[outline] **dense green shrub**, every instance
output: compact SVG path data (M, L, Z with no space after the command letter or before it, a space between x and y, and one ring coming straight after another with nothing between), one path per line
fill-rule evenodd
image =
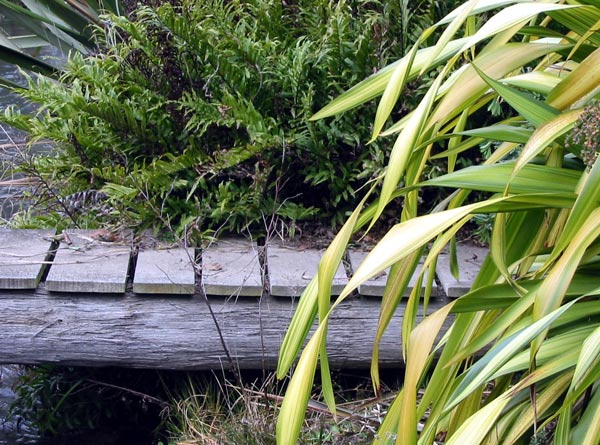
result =
M365 145L375 113L371 106L326 122L309 122L309 117L337 94L399 55L409 38L413 40L436 13L434 3L413 12L405 5L350 0L338 2L319 0L284 3L277 1L185 0L177 4L166 3L156 8L141 7L130 17L106 17L99 37L106 53L90 57L72 54L58 83L43 77L32 79L21 94L41 107L36 116L27 116L9 107L3 120L28 132L32 140L49 139L56 144L55 152L24 164L23 169L41 181L36 195L48 219L64 219L65 212L78 225L89 225L91 221L116 221L143 227L165 225L180 233L185 225L203 230L222 228L233 231L261 227L272 215L286 223L316 215L334 222L343 219L355 190L369 178L377 176L388 148L381 142ZM401 42L394 41L410 19L414 26ZM80 197L94 198L95 207Z

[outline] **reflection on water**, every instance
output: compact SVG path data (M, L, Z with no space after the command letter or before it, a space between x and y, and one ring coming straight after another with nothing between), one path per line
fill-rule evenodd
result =
M0 218L6 220L22 207L23 202L20 198L24 187L5 182L15 179L12 170L12 166L25 156L29 154L26 145L26 134L0 122ZM6 107L14 105L26 113L32 112L35 107L17 94L7 89L0 87L0 113L3 113ZM60 49L50 46L28 50L32 55L56 65L66 58ZM14 65L0 61L0 77L21 85L26 85L25 78ZM3 30L12 35L19 35L26 34L23 30L0 15L0 26ZM44 145L36 148L36 150L45 149Z
M26 423L21 421L21 419L7 418L7 413L10 405L16 396L11 388L17 379L20 373L20 368L15 365L4 365L0 367L0 445L42 445L39 438L35 433Z

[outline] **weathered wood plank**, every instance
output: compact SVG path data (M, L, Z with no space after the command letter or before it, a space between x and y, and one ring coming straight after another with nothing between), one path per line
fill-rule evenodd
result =
M275 296L290 297L299 297L303 291L317 272L319 263L324 252L317 250L295 250L292 248L287 248L278 243L269 243L267 250L267 261L271 295ZM339 295L348 281L345 271L341 263L334 277L331 293L334 295Z
M216 369L229 367L228 359L207 306L201 297L159 296L145 299L130 292L121 297L49 293L42 288L34 292L16 291L0 291L0 363L17 363L28 364L51 363L66 365L101 366L172 369ZM293 314L295 300L270 298L250 299L209 298L220 330L235 365L241 369L275 368L282 339ZM329 360L334 368L368 368L379 313L380 299L354 298L342 303L334 312L328 333ZM381 342L380 362L382 367L394 367L402 364L399 330L404 308L401 304ZM446 301L436 299L429 304L431 313Z
M358 286L358 291L361 295L368 296L374 296L379 297L383 296L389 273L389 268L362 284ZM352 270L356 271L369 252L357 250L349 250L348 255ZM418 275L421 271L423 267L419 264L415 272L408 285L405 295L408 296L416 284ZM441 295L436 282L434 281L432 285L432 295L435 296ZM424 291L426 283L427 275L426 273L422 285L422 290Z
M48 238L54 234L54 230L13 230L0 228L0 288L7 289L35 289L43 273L44 267L49 255L52 242Z
M195 259L194 249L181 249L143 250L138 252L136 265L133 282L133 292L137 293L156 294L173 294L190 295L195 292L195 277L194 264L192 263Z
M456 298L467 293L470 289L477 274L478 274L484 260L488 253L489 249L473 245L469 243L457 243L457 257L459 269L459 279L454 278L450 269L450 257L448 253L444 252L440 254L436 271L437 276L447 296L452 298Z
M207 295L222 296L261 296L263 291L262 270L259 261L259 251L256 243L239 239L224 239L212 244L202 252L202 284Z
M130 246L124 244L103 242L90 237L93 233L88 231L68 231L72 244L61 243L46 280L46 288L51 291L62 292L120 293L125 292L131 250Z

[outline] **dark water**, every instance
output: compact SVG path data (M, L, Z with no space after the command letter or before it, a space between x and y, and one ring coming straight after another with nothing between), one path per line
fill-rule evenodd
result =
M1 122L0 123L0 182L0 218L7 219L20 208L19 197L22 191L22 187L16 187L13 185L5 185L8 180L16 179L12 171L12 167L15 161L21 158L25 155L25 135L21 132ZM6 107L13 104L24 110L31 110L31 106L27 106L22 98L4 88L0 88L0 113L3 113ZM17 81L21 80L19 74L13 66L0 62L0 76L13 81Z
M16 365L0 365L0 445L44 445L34 430L23 419L17 418L8 418L7 415L10 404L14 401L16 396L12 390L13 386L22 370Z
M15 163L31 154L31 150L26 146L26 134L0 122L0 218L7 220L13 214L22 209L23 202L20 198L24 187L10 183L20 177L11 171ZM15 105L25 113L29 113L35 110L33 105L27 102L20 96L7 89L0 87L0 113L4 113L7 106ZM29 49L29 53L56 66L63 62L66 56L60 49L50 46ZM0 77L21 85L26 85L25 79L14 65L6 63L0 60ZM10 35L21 35L27 34L0 14L0 28ZM44 150L49 148L43 144L35 146L34 151Z

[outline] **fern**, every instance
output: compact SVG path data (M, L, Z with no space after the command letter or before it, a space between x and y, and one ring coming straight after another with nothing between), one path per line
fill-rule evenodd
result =
M105 53L87 56L72 54L58 83L42 77L29 78L29 88L19 94L40 106L36 114L28 116L9 106L2 120L28 132L31 140L52 140L56 147L53 155L37 157L22 166L24 170L41 178L47 186L40 196L41 212L61 212L60 200L88 190L102 190L111 206L111 212L71 215L81 225L108 223L157 228L167 226L178 233L191 225L210 231L224 226L227 230L261 229L264 215L274 215L293 224L299 219L316 216L338 222L352 204L356 190L368 179L379 175L381 162L389 151L389 140L364 146L375 111L374 105L324 122L309 122L309 117L331 99L402 54L402 48L437 17L439 3L423 2L409 9L408 2L302 0L285 3L274 0L184 0L176 6L166 2L157 7L139 6L131 18L110 16L104 17L111 30L96 28L96 36ZM402 26L411 33L401 34Z

